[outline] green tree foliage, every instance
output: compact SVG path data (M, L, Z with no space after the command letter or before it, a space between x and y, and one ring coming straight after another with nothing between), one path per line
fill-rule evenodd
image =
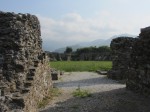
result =
M72 52L73 51L71 47L66 47L66 49L64 53L66 53L67 57L67 61L70 61L71 60L71 56Z
M72 51L73 51L71 47L66 47L65 53L72 53Z
M78 54L85 53L97 53L110 52L111 51L110 47L106 46L102 46L98 47L94 46L96 47L88 47L77 49L76 53Z
M97 48L98 50L98 52L111 52L111 51L110 47L106 46L102 46Z
M77 49L75 53L74 51L74 54L72 58L74 61L74 59L79 60L110 60L110 55L111 51L110 47L106 46L102 46L98 47L94 46L95 47L92 46L90 47L88 47Z

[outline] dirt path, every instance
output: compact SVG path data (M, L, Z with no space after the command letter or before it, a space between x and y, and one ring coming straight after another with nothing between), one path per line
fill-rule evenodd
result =
M60 96L55 98L50 104L50 105L40 112L150 112L150 98L143 97L140 95L127 91L124 84L120 84L115 81L109 79L105 76L103 75L99 75L95 73L87 72L73 72L71 73L67 73L61 77L59 81L54 82L54 86L58 87L62 92ZM72 92L76 90L79 85L81 89L89 90L88 91L93 94L92 95L91 97L81 98L77 98L73 97Z

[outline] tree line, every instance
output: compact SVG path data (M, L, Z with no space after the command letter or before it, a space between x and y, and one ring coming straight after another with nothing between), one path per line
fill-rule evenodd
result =
M111 51L110 47L106 46L102 46L98 47L94 46L95 47L92 46L90 47L78 48L77 50L73 52L72 48L70 47L66 47L66 49L64 53L72 53L72 52L77 54L86 53L100 53L107 52L111 52Z
M102 46L98 47L94 46L94 47L92 46L90 47L88 47L80 48L75 51L73 51L71 47L66 47L66 49L64 53L65 54L70 54L68 55L67 55L69 60L71 59L72 60L110 60L110 55L111 51L110 47L106 46Z

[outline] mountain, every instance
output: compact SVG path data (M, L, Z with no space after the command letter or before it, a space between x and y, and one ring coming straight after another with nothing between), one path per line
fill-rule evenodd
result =
M74 50L72 51L75 51L79 48L87 47L94 46L98 47L101 46L110 46L111 40L117 37L137 37L135 35L127 34L122 34L120 35L115 35L111 37L108 39L98 39L91 42L83 42L75 45L67 46L70 47ZM54 52L63 53L66 49L67 45L66 47L63 47L55 50Z
M75 51L79 48L82 48L84 46L76 45L71 45L73 46L68 46L60 48L55 50L54 52L63 53L64 53L64 52L66 49L66 47L71 47L73 51Z
M99 47L100 46L110 46L110 44L111 40L117 37L137 37L134 35L126 34L122 34L120 35L115 35L111 37L108 39L98 39L91 42L79 44L79 45L84 47L95 46Z

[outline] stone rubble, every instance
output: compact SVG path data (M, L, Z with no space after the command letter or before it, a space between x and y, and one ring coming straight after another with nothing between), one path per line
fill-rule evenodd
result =
M108 73L108 71L97 70L96 72L101 75L107 75Z
M58 80L60 77L60 71L59 71L55 69L51 69L51 74L52 80Z
M51 68L51 74L52 80L59 80L60 76L63 75L64 75L64 71L61 71L54 68Z

